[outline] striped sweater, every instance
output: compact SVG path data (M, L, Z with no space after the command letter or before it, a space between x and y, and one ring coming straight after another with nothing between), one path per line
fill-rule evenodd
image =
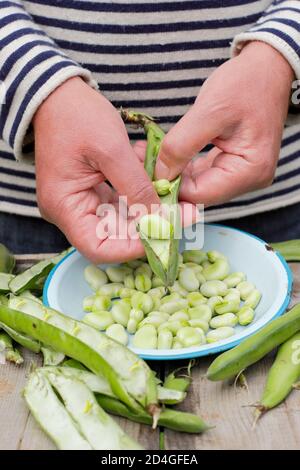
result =
M80 76L93 87L97 87L114 105L138 109L156 117L166 131L183 115L194 101L204 80L222 63L238 52L246 40L261 40L267 42L282 53L295 71L296 78L300 79L300 0L294 0L133 0L44 0L12 1L0 0L0 125L1 129L0 152L0 210L30 216L39 216L35 195L34 146L31 124L32 117L40 104L54 89L70 77ZM280 157L274 182L271 187L244 195L225 204L206 209L206 220L221 220L273 209L300 201L300 119L295 111L289 116L284 132ZM134 140L141 137L139 131L129 129L130 138Z

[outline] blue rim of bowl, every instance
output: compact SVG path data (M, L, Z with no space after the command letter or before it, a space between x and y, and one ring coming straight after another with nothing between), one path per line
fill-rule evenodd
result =
M264 324L263 326L251 334L241 339L231 341L231 342L224 345L215 346L207 352L207 350L190 352L188 350L175 356L168 356L166 355L156 356L140 353L135 353L143 359L157 361L168 360L176 360L189 359L216 354L233 348L265 326ZM274 254L278 257L286 272L288 281L286 297L277 312L269 321L271 321L283 314L289 305L291 297L293 284L293 278L291 270L283 256L278 252L274 250ZM48 294L48 289L53 276L56 271L65 260L70 256L74 254L77 250L75 249L66 255L50 272L44 285L43 292L43 302L45 306L49 307ZM215 224L211 223L206 225L229 229L235 231L245 234L257 240L265 246L269 246L269 244L260 238L246 231L220 224Z

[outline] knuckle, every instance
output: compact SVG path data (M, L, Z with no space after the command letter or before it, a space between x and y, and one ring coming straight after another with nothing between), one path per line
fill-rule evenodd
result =
M274 165L270 162L271 163L264 162L264 163L261 167L259 174L259 188L265 188L269 186L273 183L275 173L275 169Z
M153 200L153 197L154 191L151 185L147 184L140 184L135 186L131 193L131 198L135 201L139 201L147 204L148 202Z

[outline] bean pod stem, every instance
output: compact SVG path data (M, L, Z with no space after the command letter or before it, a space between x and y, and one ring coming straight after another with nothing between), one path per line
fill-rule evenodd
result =
M138 227L141 240L144 246L149 263L154 273L163 281L164 285L169 286L173 285L177 275L179 262L179 233L181 229L180 213L178 205L178 196L181 178L180 176L170 183L170 187L169 192L165 195L160 196L160 200L163 205L169 206L171 211L169 217L169 221L172 226L169 239L153 239L149 237ZM161 143L164 137L164 132L159 125L154 122L153 118L144 114L121 109L121 115L124 121L143 127L147 136L147 141L146 156L144 164L145 169L152 182L154 178L154 170Z

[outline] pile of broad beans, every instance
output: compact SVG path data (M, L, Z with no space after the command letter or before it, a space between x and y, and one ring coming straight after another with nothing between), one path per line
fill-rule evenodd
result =
M82 307L86 313L82 321L101 331L105 331L108 336L127 346L129 339L128 333L133 335L132 344L137 349L176 349L200 346L206 343L213 343L227 338L235 334L236 325L246 326L251 323L255 316L255 309L260 301L261 294L254 284L248 280L244 272L230 272L230 263L226 256L215 250L207 251L193 250L183 252L180 258L178 274L174 284L166 289L163 283L152 271L150 266L144 259L131 261L118 266L109 266L103 270L91 264L85 268L84 277L95 293L84 298Z

